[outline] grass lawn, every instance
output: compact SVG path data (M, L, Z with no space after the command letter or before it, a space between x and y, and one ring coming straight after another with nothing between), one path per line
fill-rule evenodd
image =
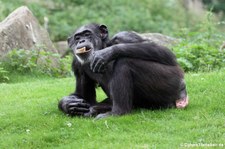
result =
M57 108L58 99L70 93L74 90L74 78L65 78L61 79L41 77L35 78L23 76L21 81L16 80L8 84L0 84L0 149L19 148L76 148L100 148L124 149L129 148L183 148L193 146L215 145L219 149L219 145L225 147L225 71L218 72L204 73L196 73L186 74L186 78L190 100L190 104L188 108L184 110L171 109L165 110L146 110L142 109L134 111L129 115L118 117L112 117L96 121L91 118L68 117L62 113ZM101 90L98 90L98 98L103 100L104 96Z

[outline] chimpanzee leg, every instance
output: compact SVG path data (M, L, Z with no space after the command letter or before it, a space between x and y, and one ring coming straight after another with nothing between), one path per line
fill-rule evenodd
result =
M108 98L106 98L106 99L99 103L97 103L89 108L90 110L89 112L84 114L84 116L89 117L95 116L101 113L103 113L108 112L112 110L112 103L110 99Z
M132 109L133 91L133 82L130 70L129 70L128 66L124 60L118 60L120 61L116 64L120 66L119 67L115 67L114 73L109 85L110 91L110 98L113 102L112 110L113 111L102 114L100 114L96 117L97 119L107 117L111 115L122 115L128 113L130 113Z
M189 100L186 89L186 85L184 81L184 79L181 85L180 96L181 97L177 100L176 101L176 108L181 109L182 109L188 106L189 102Z

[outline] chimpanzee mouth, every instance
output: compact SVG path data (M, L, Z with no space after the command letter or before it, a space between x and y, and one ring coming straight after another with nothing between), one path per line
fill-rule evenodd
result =
M91 51L91 47L85 46L80 48L79 47L76 51L76 54L80 54L87 53L90 51Z

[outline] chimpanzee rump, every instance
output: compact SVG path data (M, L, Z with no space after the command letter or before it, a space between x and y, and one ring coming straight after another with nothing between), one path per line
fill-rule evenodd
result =
M136 107L149 108L159 108L176 106L176 101L188 101L183 72L178 65L175 57L171 51L164 47L151 43L140 42L140 43L121 44L113 45L106 48L108 41L108 31L106 25L90 24L80 27L68 40L69 45L72 49L75 56L73 62L73 69L76 79L76 91L69 96L64 97L59 103L59 108L64 112L70 115L95 116L99 114L97 117L100 118L112 115L120 115L130 113L132 109ZM103 102L97 103L95 90L96 84L100 85L108 97ZM105 72L103 73L93 73L95 72ZM104 114L100 113L108 112Z

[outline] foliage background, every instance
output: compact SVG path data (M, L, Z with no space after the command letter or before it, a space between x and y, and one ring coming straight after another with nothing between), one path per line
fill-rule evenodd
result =
M74 29L82 25L87 23L94 22L106 24L109 28L111 35L122 30L133 30L139 32L157 32L169 35L175 35L173 34L182 28L189 28L195 31L194 25L200 22L204 19L204 15L193 14L192 12L189 12L184 8L182 0L135 0L114 0L110 1L106 0L50 0L47 1L43 0L0 0L0 20L2 20L11 12L18 7L22 5L27 5L38 19L42 25L44 22L44 17L47 17L49 21L48 24L48 29L50 33L52 40L56 41L60 40L64 40L72 33ZM213 10L217 12L223 11L224 7L220 8L216 7L218 3L214 4L207 1L205 8ZM218 20L216 17L213 19Z

